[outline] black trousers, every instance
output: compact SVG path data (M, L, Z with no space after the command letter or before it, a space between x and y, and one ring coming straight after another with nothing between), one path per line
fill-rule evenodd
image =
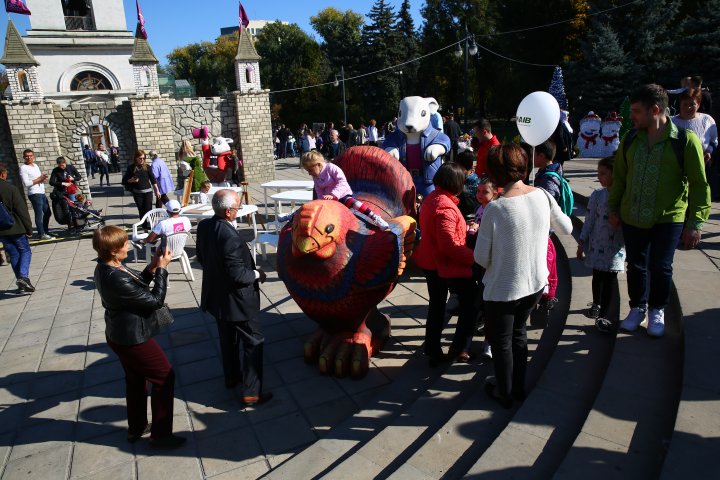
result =
M442 332L445 326L445 308L449 286L459 295L460 311L456 329L450 349L457 353L469 350L474 330L476 312L474 303L475 299L476 285L471 278L443 279L438 276L437 271L429 270L424 270L428 289L429 301L427 318L424 350L427 355L434 356L442 354L441 343Z
M133 192L133 197L136 204L138 211L140 219L148 212L153 209L153 192L143 193L137 193Z
M592 282L592 291L593 303L600 306L599 318L606 318L607 312L610 305L612 304L614 293L618 288L617 272L610 272L593 269Z
M224 375L226 383L234 383L241 379L243 396L258 397L262 391L263 367L263 355L264 337L261 332L259 319L244 322L232 322L217 320ZM242 366L240 360L240 345L241 341L243 345L243 351Z
M535 293L519 299L505 302L491 301L485 301L485 328L490 332L489 339L492 349L496 381L499 394L506 398L510 398L511 393L524 395L528 350L527 345L526 322L531 312L542 296L542 290Z

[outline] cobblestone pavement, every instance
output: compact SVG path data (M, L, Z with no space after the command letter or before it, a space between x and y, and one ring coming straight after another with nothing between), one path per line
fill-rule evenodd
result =
M176 261L171 265L168 301L176 317L175 325L157 337L177 372L174 431L190 439L181 449L159 453L150 449L144 440L133 445L126 443L123 371L116 357L105 344L103 310L92 279L96 259L89 238L69 238L62 241L35 243L30 277L37 290L33 295L17 295L10 266L0 267L0 466L1 479L30 478L54 479L77 478L148 479L257 478L319 438L333 426L357 410L380 389L392 382L423 341L427 297L424 279L418 271L409 271L380 309L392 316L393 336L363 380L338 379L319 375L315 367L303 364L301 343L316 326L302 315L273 270L274 253L259 264L268 271L268 280L262 287L262 320L266 333L265 386L276 395L272 401L258 409L242 409L238 401L238 392L224 389L215 321L198 310L202 273L194 259L194 244L188 245L196 281L188 283ZM104 209L108 223L129 226L136 218L136 207L120 186L92 187L95 207ZM586 195L597 186L594 160L573 160L566 169L572 188ZM717 267L720 263L720 210L715 202L701 248ZM308 179L294 159L277 162L277 179ZM262 190L256 185L251 185L251 201L262 203ZM242 232L250 238L251 230L245 225ZM110 176L115 186L119 181L118 174Z
M103 309L92 279L96 258L89 237L34 244L30 279L37 289L32 295L15 293L14 277L9 266L0 267L0 454L2 479L127 478L256 478L287 458L289 454L316 440L332 426L357 410L364 401L389 382L422 342L426 300L424 277L409 272L380 308L393 317L393 337L364 379L356 380L320 376L316 368L302 362L302 342L316 326L302 315L274 271L274 253L259 263L268 273L268 280L262 287L262 320L266 334L265 364L265 388L275 393L273 401L256 409L242 409L236 392L224 388L215 320L198 309L203 274L194 258L194 244L187 245L196 280L188 283L177 261L170 266L170 288L166 298L177 320L170 329L157 337L177 372L174 430L190 439L182 449L160 453L150 450L145 440L133 445L126 443L123 371L117 359L105 344ZM118 174L111 176L113 187L92 187L95 208L103 208L108 223L129 226L138 218L132 197L123 194ZM293 159L277 165L277 179L309 179ZM261 188L251 185L251 201L263 202ZM252 230L245 224L242 232L250 238ZM63 232L57 225L50 225L55 232Z

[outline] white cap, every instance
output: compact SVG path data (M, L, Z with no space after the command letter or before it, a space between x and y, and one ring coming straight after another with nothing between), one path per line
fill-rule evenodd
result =
M173 213L180 212L181 208L181 204L176 200L169 200L165 205L166 210Z

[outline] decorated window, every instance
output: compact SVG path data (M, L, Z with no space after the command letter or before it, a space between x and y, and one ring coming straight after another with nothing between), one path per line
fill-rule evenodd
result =
M113 90L112 85L108 79L100 73L92 71L84 71L77 74L72 80L70 84L70 89L73 91L83 91L106 90Z
M140 75L140 80L141 86L145 87L150 86L151 83L150 78L150 71L149 67L145 66L145 68L144 66Z
M251 85L254 81L254 69L253 65L247 63L245 71L246 83Z
M23 70L19 70L17 73L17 80L21 91L24 92L29 92L30 90L27 74L27 72Z

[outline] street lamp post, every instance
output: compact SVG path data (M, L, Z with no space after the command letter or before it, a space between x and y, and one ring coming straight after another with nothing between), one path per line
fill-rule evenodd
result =
M336 88L339 84L339 82L342 82L342 92L343 114L343 120L345 125L347 125L346 105L345 88L345 81L344 66L341 65L341 69L340 73L335 75L335 80L333 83ZM340 77L340 80L337 79Z
M475 42L474 35L470 34L466 25L465 28L465 36L464 41L465 45L464 52L464 103L463 116L464 130L468 132L468 95L469 97L468 88L469 90L468 84L469 56L473 56L477 54L478 50L477 46ZM462 41L456 45L455 55L459 57L463 55L463 49L461 46Z

